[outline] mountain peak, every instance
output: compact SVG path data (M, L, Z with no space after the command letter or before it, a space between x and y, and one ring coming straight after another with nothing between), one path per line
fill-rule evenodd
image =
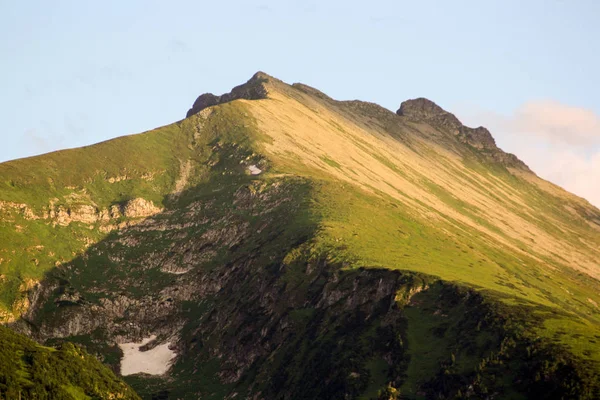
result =
M249 81L262 80L267 80L274 79L273 77L266 73L262 71L257 71L250 79Z
M186 114L186 118L198 113L205 108L221 104L240 99L255 100L266 98L268 92L264 82L274 79L272 77L262 71L258 71L245 83L235 87L228 93L218 96L211 93L205 93L199 96Z
M420 98L410 99L403 102L402 103L398 112L401 115L409 114L415 111L421 111L423 112L439 114L447 112L434 102L428 99L423 97L418 97Z
M457 130L464 125L452 114L446 111L431 100L424 98L418 98L403 101L397 112L398 115L406 117L411 120L432 122L437 125L454 130Z

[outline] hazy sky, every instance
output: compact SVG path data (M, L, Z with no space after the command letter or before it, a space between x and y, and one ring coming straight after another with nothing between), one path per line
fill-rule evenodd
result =
M2 122L0 161L91 143L130 133L136 133L181 119L199 94L209 91L219 94L245 81L259 69L288 82L302 82L320 89L335 98L373 101L395 111L404 99L423 96L432 99L470 125L487 125L501 147L518 155L540 175L600 205L600 0L444 1L248 1L16 1L0 0L0 115Z

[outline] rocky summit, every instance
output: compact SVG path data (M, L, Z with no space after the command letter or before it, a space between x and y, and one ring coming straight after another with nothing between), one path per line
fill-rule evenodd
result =
M238 399L598 399L600 391L600 209L537 176L519 158L500 149L486 127L471 128L426 98L404 101L396 113L372 103L336 100L304 84L288 84L261 72L225 95L201 94L183 120L154 130L93 145L0 164L0 318L6 326L0 329L0 398L34 397L49 398Z

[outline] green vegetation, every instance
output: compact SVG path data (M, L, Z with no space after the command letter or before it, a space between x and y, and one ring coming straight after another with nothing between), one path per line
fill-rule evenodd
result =
M467 288L436 284L431 289L414 296L410 306L406 308L408 328L406 337L411 361L402 388L404 394L418 395L419 391L429 392L434 391L445 398L482 397L495 393L501 398L566 398L595 399L599 393L600 383L594 369L594 363L577 358L563 348L536 336L531 329L533 325L541 323L541 318L532 318L529 307L519 306L507 306L490 300Z
M489 297L510 304L537 304L550 307L544 315L547 322L542 326L536 327L538 334L555 339L570 347L578 355L600 362L600 347L594 342L600 320L588 299L597 296L598 282L590 279L580 280L572 270L564 268L550 270L535 259L494 248L482 237L455 222L451 224L440 222L435 226L405 211L401 203L386 196L369 195L350 186L331 182L324 182L316 187L314 208L320 212L323 229L319 232L315 245L332 253L337 261L351 260L353 267L393 267L403 270L416 271L440 277L448 281L470 285L487 291ZM558 327L581 335L573 339L570 335L554 336ZM571 296L565 300L565 287L568 283Z
M105 228L108 222L97 220L90 223L72 222L67 226L62 226L48 214L61 206L70 213L78 204L90 205L99 213L115 205L122 205L134 198L149 200L157 205L176 207L178 200L185 203L185 198L172 195L185 163L190 162L190 169L184 187L210 182L211 178L207 165L214 165L226 178L235 171L232 184L240 182L239 175L245 167L238 162L242 158L249 164L261 163L262 158L253 153L250 144L251 139L256 140L252 131L237 122L244 111L244 106L227 104L217 109L208 122L197 116L150 132L124 137L83 148L57 152L46 155L0 164L0 177L8 178L0 183L0 200L26 205L34 217L23 212L20 207L0 206L0 234L3 238L0 250L0 321L4 315L17 315L25 311L21 301L27 294L23 282L41 280L46 272L59 264L69 262L84 253L89 243L96 243L109 235ZM126 217L110 220L112 225L127 222ZM219 153L226 155L218 160Z
M330 166L339 169L341 169L341 165L335 161L327 157L323 156L322 155L321 160Z
M159 343L172 342L178 356L166 376L130 375L125 380L145 399L210 399L259 397L279 399L512 398L598 398L600 367L600 284L596 279L600 235L593 225L600 212L576 198L493 161L497 153L486 154L433 126L409 122L373 104L336 101L302 86L292 88L273 80L268 100L230 102L160 129L83 148L0 164L0 319L24 318L14 324L60 350L42 347L5 329L0 376L0 399L44 385L48 398L106 398L108 392L136 396L81 347L118 372L121 353L117 343L157 335ZM130 200L141 198L158 206L150 214L124 215ZM93 217L77 215L81 207L91 207ZM58 365L60 377L48 372L48 365ZM247 167L257 165L263 172L255 177ZM73 364L81 373L73 375L66 364ZM338 141L344 141L344 153L338 152Z
M0 327L0 399L28 399L32 398L57 400L102 399L112 398L117 399L140 399L132 390L106 367L93 357L88 355L84 350L70 343L66 343L57 349L44 347L4 327Z

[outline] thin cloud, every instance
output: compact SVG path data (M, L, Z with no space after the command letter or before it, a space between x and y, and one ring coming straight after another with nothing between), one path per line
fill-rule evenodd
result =
M565 105L555 101L546 100L525 103L517 110L512 120L513 130L535 134L556 142L566 143L581 146L589 145L600 143L600 117L590 110L582 108Z
M406 19L391 15L382 15L380 16L371 16L369 21L373 24L398 23L405 23L409 21Z
M131 72L117 65L92 66L90 65L81 65L78 73L75 75L77 80L81 83L89 85L95 85L102 84L106 82L116 82L130 79L133 75ZM68 82L64 84L69 84L72 82Z
M515 152L529 164L532 169L542 177L561 186L567 190L586 199L600 209L600 151L596 150L590 155L586 155L581 149L559 145L535 147L535 143L523 142L514 146Z
M65 114L63 118L63 124L57 126L45 120L38 121L37 126L25 130L19 138L27 155L46 153L71 147L84 145L87 141L87 132L86 127L88 123L88 115L84 113L78 113L74 114Z
M491 131L501 148L515 154L528 165L541 177L559 185L569 191L586 199L600 209L600 116L588 109L566 105L552 100L527 102L519 107L510 115L503 115L488 111L470 111L463 113L468 125L485 126Z
M32 128L25 130L22 137L26 144L33 149L36 153L42 153L50 151L52 147L49 141L37 133L36 129Z
M71 137L75 138L79 138L85 135L85 130L81 123L82 119L81 115L78 119L68 115L65 115L64 120L65 132Z
M186 53L190 51L190 48L188 44L182 40L175 38L173 38L168 42L167 47L170 52L177 53Z

